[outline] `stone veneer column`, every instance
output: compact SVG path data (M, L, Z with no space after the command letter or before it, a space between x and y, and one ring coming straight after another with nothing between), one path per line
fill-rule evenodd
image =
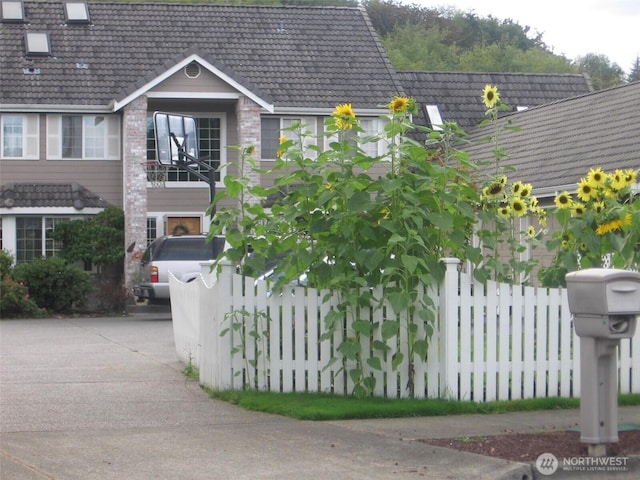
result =
M238 101L236 106L236 110L238 130L238 144L241 149L251 146L255 147L253 158L259 160L255 163L259 164L261 145L261 124L260 117L261 107L246 96L241 96ZM244 171L245 175L249 180L250 185L259 185L261 180L260 173L253 170L250 164L244 164Z
M147 235L147 181L146 172L142 162L146 162L147 108L147 99L144 95L132 102L124 108L123 121L123 203L125 218L125 248L132 251L127 251L125 259L125 287L129 293L138 271L139 261L146 247Z

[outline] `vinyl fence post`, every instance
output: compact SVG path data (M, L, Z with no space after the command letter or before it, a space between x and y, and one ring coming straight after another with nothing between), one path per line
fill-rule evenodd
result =
M445 276L440 294L440 316L439 320L440 340L440 398L446 397L457 399L459 395L457 362L458 356L459 302L459 274L458 267L461 262L456 258L441 258L446 267Z

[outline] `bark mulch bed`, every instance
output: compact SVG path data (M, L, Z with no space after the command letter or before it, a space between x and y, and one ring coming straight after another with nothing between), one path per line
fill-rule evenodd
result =
M442 447L525 463L534 462L542 453L551 453L558 458L565 458L583 456L587 456L587 446L580 442L580 436L578 432L566 431L556 431L552 432L519 434L506 434L491 436L437 439L425 439L421 441L427 444ZM621 456L640 455L640 430L619 431L619 442L608 446L608 455L615 456Z

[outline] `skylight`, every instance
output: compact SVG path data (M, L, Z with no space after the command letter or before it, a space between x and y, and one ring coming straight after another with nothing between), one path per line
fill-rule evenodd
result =
M25 34L25 42L26 52L27 56L46 56L51 55L51 51L49 37L48 33L41 33L29 32Z
M2 1L0 13L1 13L1 20L6 23L11 22L24 22L25 18L24 13L23 3L20 1Z
M433 130L441 131L442 129L443 122L437 105L425 105L427 117L431 125Z
M88 5L83 2L70 2L65 4L65 15L67 23L89 23L90 21Z

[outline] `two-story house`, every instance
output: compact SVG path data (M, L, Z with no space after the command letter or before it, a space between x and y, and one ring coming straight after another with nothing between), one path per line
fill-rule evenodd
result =
M198 4L110 3L1 0L0 9L0 211L2 248L10 250L19 262L54 253L57 247L48 235L58 221L92 215L109 205L124 208L126 221L127 277L129 284L135 267L131 261L146 247L148 240L177 228L198 232L208 230L209 186L184 170L169 168L158 183L152 118L154 111L188 114L197 118L200 153L215 168L222 166L216 182L220 189L225 173L237 171L238 151L227 147L254 145L260 166L267 169L276 156L281 130L299 119L314 133L321 132L325 120L338 104L351 103L366 130L378 131L379 115L387 110L383 106L403 91L363 8L235 6Z

